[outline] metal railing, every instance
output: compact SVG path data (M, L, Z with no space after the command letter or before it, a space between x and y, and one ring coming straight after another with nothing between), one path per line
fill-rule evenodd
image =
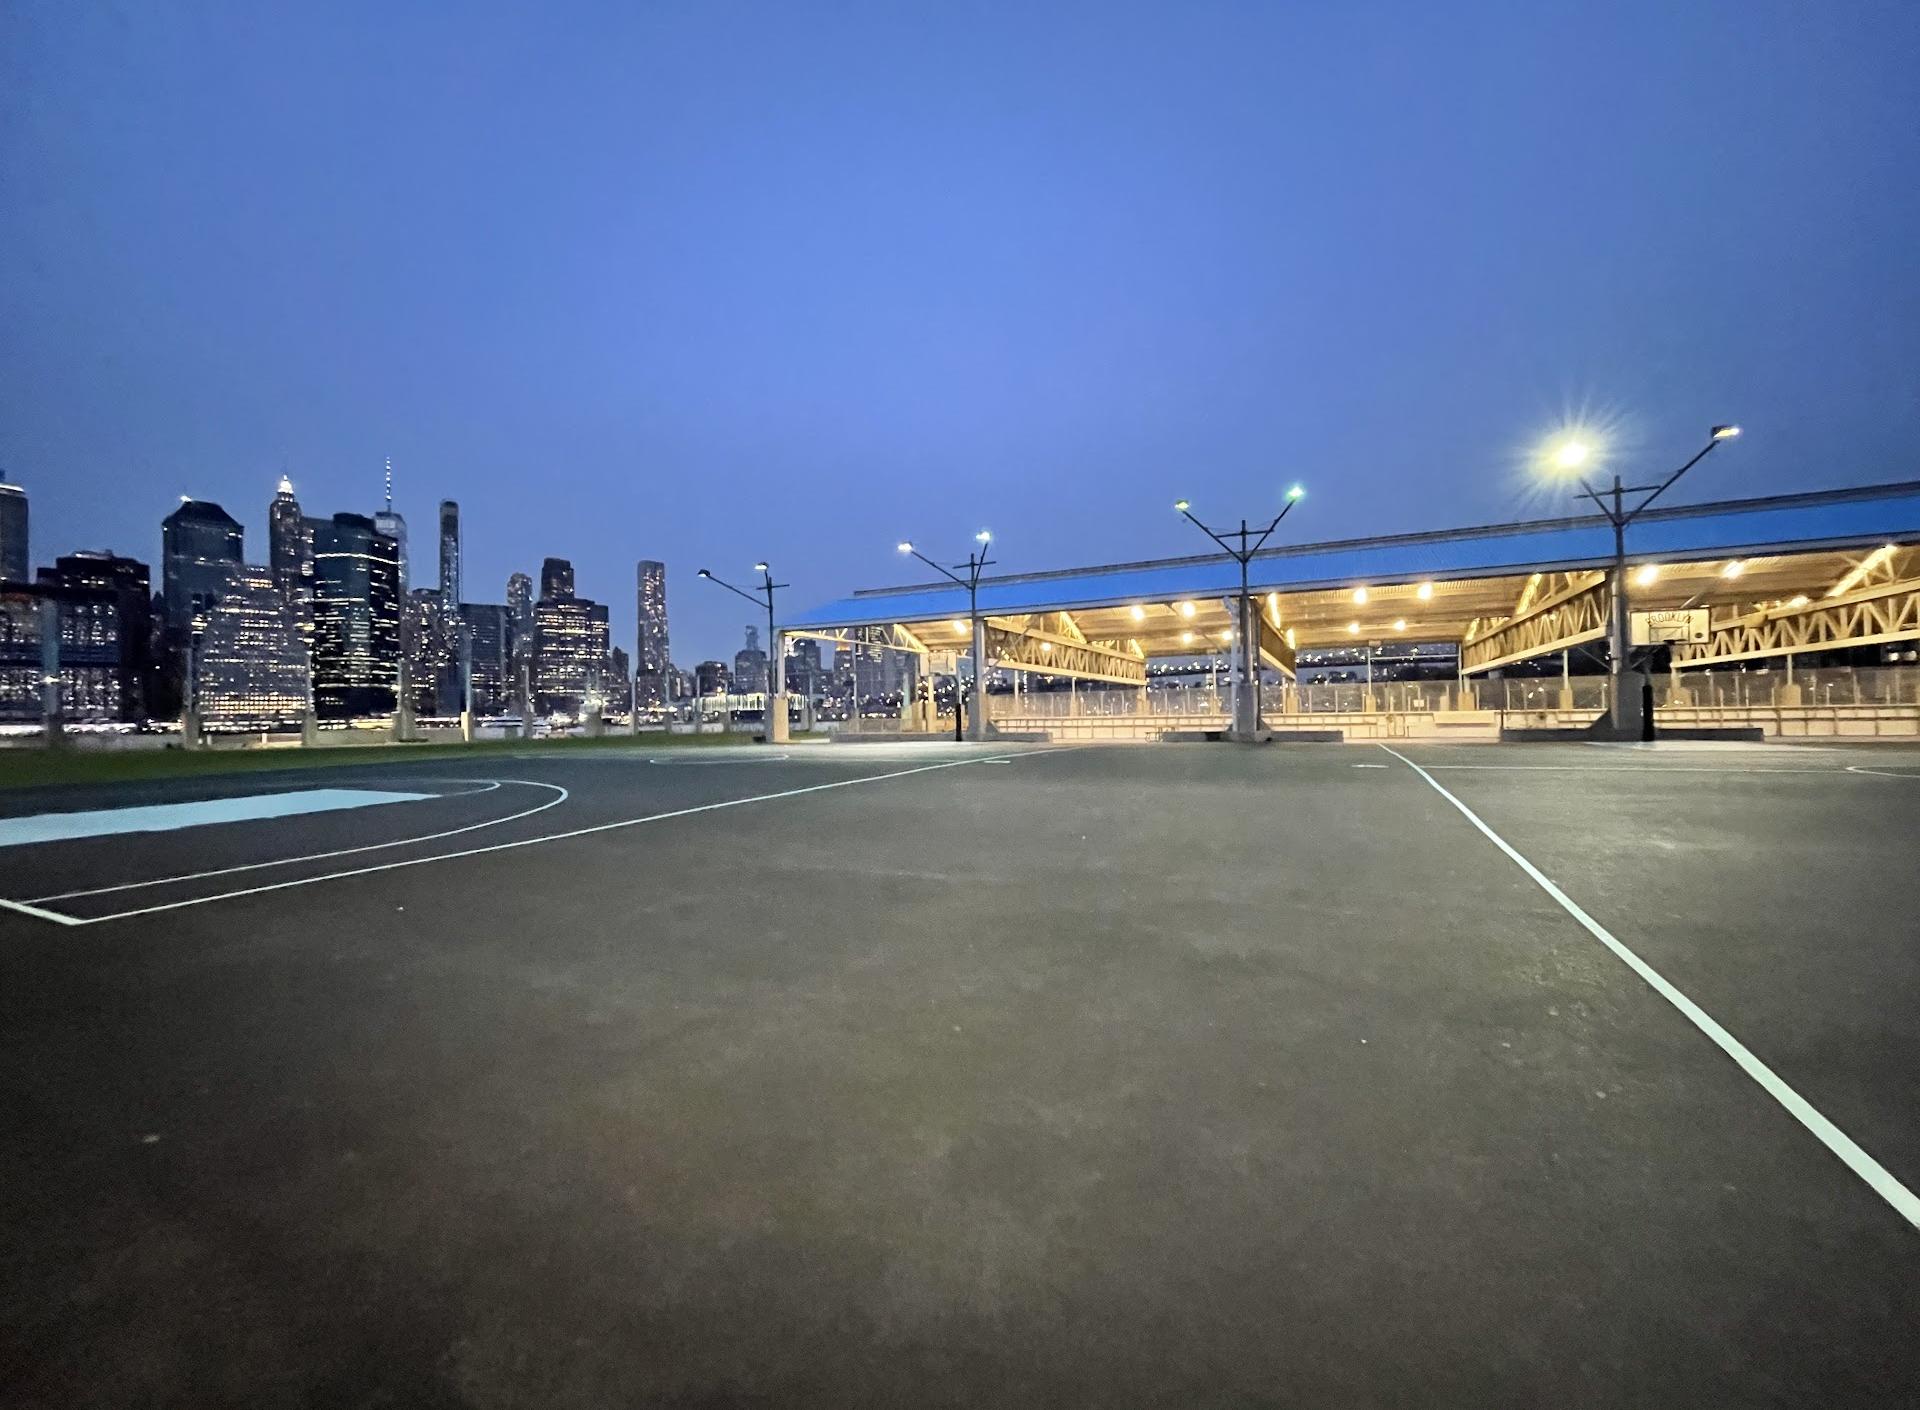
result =
M1523 713L1605 710L1608 685L1604 675L1491 679L1360 682L1273 683L1262 686L1262 711L1269 715L1308 715L1334 713L1439 714L1460 711ZM1231 711L1231 689L1223 681L1217 689L1206 683L1144 689L1092 689L989 696L989 718L1037 721L1049 719L1223 715ZM1784 668L1764 670L1661 673L1652 680L1656 708L1775 708L1790 698L1779 689L1790 683ZM1920 705L1920 666L1879 667L1796 669L1791 676L1802 706Z

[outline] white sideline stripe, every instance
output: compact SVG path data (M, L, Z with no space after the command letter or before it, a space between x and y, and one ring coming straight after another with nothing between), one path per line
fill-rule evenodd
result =
M185 874L60 893L32 898L34 903L95 896L129 890L144 889L237 873L337 857L438 840L525 818L559 805L569 799L569 791L556 784L524 780L447 780L451 782L485 782L489 787L456 794L431 795L442 798L466 797L497 790L506 783L554 790L559 796L537 806L514 814L444 831L379 843Z
M0 848L138 833L182 830L201 826L268 819L424 800L434 795L410 792L339 788L317 788L211 798L187 802L29 815L0 819Z
M574 838L735 807L898 778L989 761L970 758L718 802L513 841L420 858L406 859L139 908L100 916L59 918L66 924L91 925L324 882L438 862L442 862Z
M86 923L61 913L40 908L30 903L0 898L0 908L10 910L39 919L67 926L74 926Z
M1381 747L1415 771L1580 924L1680 1012L1915 1228L1920 1230L1920 1199L1791 1087L1720 1024L1616 938L1418 764L1382 743Z
M1429 764L1427 768L1435 770L1464 771L1573 771L1606 773L1625 772L1742 774L1835 774L1846 771L1837 766L1820 767L1790 766L1749 768L1684 765L1621 764L1617 765L1582 765L1578 764L1528 765Z

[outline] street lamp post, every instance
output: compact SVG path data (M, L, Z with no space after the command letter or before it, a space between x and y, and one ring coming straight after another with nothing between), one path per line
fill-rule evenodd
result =
M1582 475L1578 497L1590 499L1612 526L1614 541L1608 620L1609 662L1609 712L1612 738L1640 739L1649 724L1639 692L1628 688L1627 660L1630 649L1630 631L1625 533L1628 527L1681 477L1725 441L1739 437L1740 426L1713 425L1707 443L1660 484L1627 487L1616 472L1610 490L1598 490ZM1577 437L1562 444L1552 457L1559 469L1576 475L1592 456L1592 447ZM1625 497L1642 493L1646 497L1629 508Z
M1215 531L1192 514L1188 500L1177 501L1174 508L1220 546L1240 567L1240 587L1237 634L1241 663L1242 688L1235 699L1232 737L1239 742L1254 742L1261 728L1256 634L1249 583L1250 562L1304 494L1304 489L1297 485L1288 490L1283 508L1267 525L1255 529L1243 518L1238 530Z
M921 554L909 540L898 543L898 550L917 559L968 591L969 603L970 644L973 663L970 716L967 726L967 735L976 742L986 739L985 678L985 626L978 609L977 592L983 569L993 563L986 555L992 539L991 532L983 529L974 536L979 547L971 552L967 561L951 569ZM958 688L956 683L956 712L960 709ZM964 570L966 577L958 576Z
M779 647L775 622L775 591L790 585L775 582L767 562L757 562L753 569L762 575L762 581L751 590L744 590L716 576L708 569L699 569L698 575L765 609L768 625L766 716L765 741L770 744L786 743L788 739L788 722L784 688L783 653Z

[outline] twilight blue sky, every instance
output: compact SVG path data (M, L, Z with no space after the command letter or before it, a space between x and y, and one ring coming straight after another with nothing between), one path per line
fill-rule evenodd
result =
M1920 462L1920 4L1887 3L1158 3L200 4L15 0L0 10L0 467L32 493L35 560L86 545L157 557L159 520L182 492L221 501L247 525L250 556L265 559L264 509L284 465L310 513L372 509L391 454L420 572L438 497L464 503L469 599L502 601L506 574L566 554L631 650L633 560L666 559L678 660L732 651L751 609L691 576L699 565L742 574L763 553L808 602L906 576L891 547L902 534L959 552L989 523L1006 571L1195 551L1203 544L1168 508L1178 494L1221 516L1266 512L1295 478L1311 493L1289 524L1296 540L1514 518L1561 504L1527 479L1524 448L1573 409L1608 419L1621 462L1659 470L1690 454L1710 421L1739 419L1750 435L1703 467L1691 499L1917 477Z

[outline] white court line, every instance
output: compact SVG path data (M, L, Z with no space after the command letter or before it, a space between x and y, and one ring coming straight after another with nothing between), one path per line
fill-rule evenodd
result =
M755 753L713 758L701 758L647 757L644 762L654 766L707 766L786 761L792 758L791 754L784 753L769 755Z
M1571 771L1609 773L1618 772L1776 774L1835 774L1846 771L1837 766L1820 767L1788 766L1751 768L1680 765L1624 764L1614 765L1582 765L1576 764L1508 765L1436 764L1424 766L1433 770L1464 771Z
M1721 1025L1614 936L1418 764L1382 743L1380 747L1415 771L1580 924L1680 1012L1916 1229L1920 1229L1920 1199L1792 1088Z
M0 898L0 909L10 910L36 918L66 926L74 926L86 923L73 917L53 911L40 908L29 903Z
M559 805L569 798L568 790L556 784L524 780L473 780L451 779L447 782L483 782L490 786L457 794L437 795L448 798L468 797L496 790L504 783L555 790L559 796L537 806L514 814L444 831L379 843L172 876L71 891L32 898L35 903L94 896L135 889L143 889L237 873L332 858L442 839L521 819Z
M92 925L325 882L426 864L453 860L579 837L735 807L898 778L992 760L969 758L712 803L530 838L420 858L407 859L155 905L92 917L59 917L63 924ZM1060 751L1036 750L1024 757Z

